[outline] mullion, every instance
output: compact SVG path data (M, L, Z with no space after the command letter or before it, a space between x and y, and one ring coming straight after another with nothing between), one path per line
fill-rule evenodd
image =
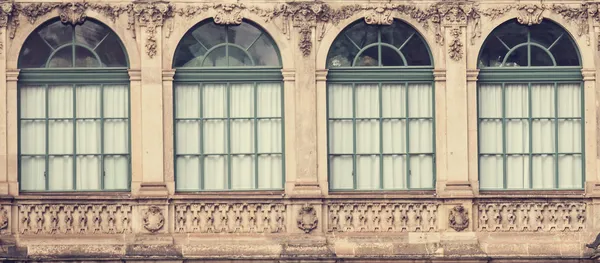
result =
M585 143L585 126L584 122L585 118L585 104L584 91L585 87L583 82L579 83L580 88L580 92L581 110L580 116L581 120L580 119L581 141L581 145L580 149L582 160L581 167L582 165L582 172L581 176L582 184L582 188L586 187L585 186L585 150L584 151Z
M77 161L76 142L77 139L76 128L76 85L72 85L72 91L73 107L72 111L73 139L73 148L72 159L73 157L72 163L73 161L72 168L73 168L72 175L73 176L72 180L73 184L72 188L73 190L77 190L77 164L76 166Z
M528 122L528 126L529 132L528 130L529 139L528 137L529 149L529 176L528 174L529 182L529 188L533 190L533 134L533 118L532 99L533 101L532 94L532 86L530 82L528 84L528 118L529 118Z
M45 174L44 172L45 180L45 190L49 190L49 178L50 174L49 167L49 119L48 121L49 113L49 97L48 95L49 89L48 85L45 85L45 114L46 118L45 125L45 142L46 146L45 161Z
M502 83L501 89L502 91L502 137L503 159L503 184L502 188L507 190L507 148L506 121L507 123L506 116L506 92L505 83Z
M204 190L205 186L204 185L205 167L204 144L205 144L204 139L203 122L204 124L203 115L203 105L204 107L203 99L204 83L199 83L199 115L200 119L199 128L199 135L200 137L199 141L200 159L199 161L201 166L200 169L200 173L199 188L200 190Z
M578 117L529 117L507 117L506 120L579 120L582 118ZM501 120L504 118L490 117L481 117L480 120ZM418 118L421 119L423 118Z
M228 167L227 174L227 189L231 189L232 185L231 180L232 176L231 175L231 141L231 120L230 118L231 114L230 109L231 105L230 101L231 97L230 95L231 89L231 83L228 82L226 85L226 101L227 131L227 163Z
M104 131L105 133L104 124L105 126L104 109L104 84L100 85L100 125L101 129L100 140L100 148L101 158L100 163L101 167L100 182L101 189L104 190L105 188L105 178L106 174L105 169L105 155L104 150L105 136Z
M280 96L280 115L281 131L280 131L282 135L281 140L281 149L280 147L281 155L282 169L281 173L282 177L281 187L284 188L285 186L285 168L286 170L285 161L285 110L285 106L284 101L285 103L284 84L282 83L279 84Z
M379 151L380 165L379 178L380 176L379 188L382 189L384 188L384 175L383 148L383 122L382 118L383 116L382 109L383 111L382 91L382 84L378 82L379 102Z
M555 164L555 188L558 189L559 187L559 164L558 160L559 144L559 125L558 120L557 118L559 113L558 110L558 87L557 83L554 83L554 102L555 118L554 123L555 127L555 154L554 158Z
M354 82L352 85L352 108L353 114L352 112L353 134L353 185L353 189L357 189L358 172L357 167L357 144L356 140L357 140L356 136L357 132L356 123L356 85Z
M258 113L257 100L257 84L255 81L253 84L253 91L254 121L254 160L255 164L254 171L254 181L255 179L254 185L254 189L258 189L259 184L258 181L259 180L258 175L259 170L258 151L258 122L257 117Z
M409 87L408 82L405 82L405 120L406 124L405 137L406 159L406 170L407 168L406 177L406 188L409 189L411 188L410 181L411 177L410 160L411 156L410 151L410 143L409 139L410 127L409 121L410 123L409 116Z
M433 120L433 118L431 117L376 117L372 118L366 117L362 117L360 118L329 118L330 121L347 121L355 119L355 120L366 121L371 121L376 120L374 121L391 120Z

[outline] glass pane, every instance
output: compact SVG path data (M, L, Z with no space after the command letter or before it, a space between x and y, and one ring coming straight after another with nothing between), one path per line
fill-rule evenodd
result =
M228 173L227 156L205 156L204 163L204 184L205 182L204 189L207 190L222 190L227 189L227 175Z
M343 67L348 67L352 66L353 61L355 57L359 50L348 38L343 32L336 39L333 43L330 49L328 56L328 62L327 64L328 68Z
M282 133L281 120L258 120L258 153L278 153L282 151Z
M581 155L559 155L558 159L559 175L559 188L574 189L579 189L583 187L582 180L583 182L583 168L584 164Z
M100 44L100 45L96 47L95 51L98 56L101 60L102 66L111 67L128 67L127 57L124 49L117 35L111 32Z
M202 90L203 102L202 100L203 114L203 118L223 118L227 117L227 92L228 88L226 84L207 84L203 86Z
M257 83L257 117L281 117L282 115L281 111L282 105L281 106L282 94L282 83Z
M201 152L200 121L198 120L177 120L175 126L176 124L176 154L200 154Z
M249 118L254 117L254 101L255 103L254 94L254 84L232 84L230 87L230 92L229 96L230 100L230 117L234 118L238 117L242 117Z
M258 160L259 173L258 178L258 189L280 189L283 187L282 164L282 155L259 155Z
M228 26L228 37L229 43L233 43L238 45L246 49L261 35L261 31L253 25L247 23L243 23L239 25L232 25Z
M75 39L76 43L84 45L92 49L94 49L110 32L106 27L91 20L86 20L84 23L75 27Z
M37 34L33 33L27 39L22 48L19 59L19 68L35 68L46 67L46 63L48 58L52 52L52 48Z
M49 131L48 138L49 154L72 154L74 149L73 148L74 139L73 120L62 120L52 121L52 120L48 122L48 127Z
M506 175L507 185L507 189L521 189L530 187L529 180L529 175L530 171L529 164L529 156L519 155L512 155L507 157L507 170Z
M205 58L202 66L205 67L224 67L228 66L228 59L226 55L226 46L220 46L209 52Z
M251 59L247 54L245 51L233 46L228 46L229 50L229 66L252 66L253 64L252 60Z
M503 153L503 139L502 120L498 119L494 120L480 120L479 129L479 152L483 154L485 153L490 154ZM528 139L528 129L525 137ZM522 141L523 137L516 137ZM522 124L517 122L516 124ZM519 145L515 143L514 145Z
M572 84L558 84L558 117L581 117L582 111L583 111L582 104L582 91L580 83L576 83Z
M176 186L177 190L200 190L201 162L201 157L197 156L183 156L181 157L177 157L176 162Z
M399 84L392 85L382 85L382 117L387 118L392 117L397 118L406 117L406 105L407 101L406 94L406 89L405 85Z
M405 65L402 59L402 58L397 50L387 46L382 45L381 48L381 62L382 66L401 66Z
M19 86L18 90L20 94L19 100L20 110L20 118L46 118L46 91L45 87L35 86Z
M218 44L226 43L226 27L215 24L212 20L204 23L199 27L192 32L191 34L202 43L205 47L209 49Z
M329 152L333 154L349 154L353 153L353 142L354 138L353 129L353 122L349 120L340 120L336 121L329 121L329 127L328 125L329 135Z
M329 168L332 182L331 183L332 189L353 189L353 179L354 175L353 168L353 157L349 155L344 156L330 156Z
M505 45L506 43L503 44L501 40L497 38L493 33L486 40L479 57L478 68L487 67L500 67L503 61L506 54L509 50Z
M529 124L528 120L506 120L506 147L507 153L529 153L529 140L530 136L529 131Z
M102 114L101 112L102 104L101 106L102 87L95 85L90 85L86 86L76 86L76 118L100 118Z
M73 27L70 25L64 24L60 21L57 21L42 27L38 32L38 33L47 43L53 47L53 49L57 49L63 45L72 43L73 39ZM66 48L70 50L70 47Z
M380 153L380 139L379 120L356 120L356 149L357 153L370 154L376 154Z
M51 156L48 158L49 164L49 171L48 176L49 186L49 190L73 190L73 169L74 169L72 156Z
M128 91L129 87L126 85L104 85L103 89L104 91L103 98L104 118L128 118L129 114L129 102Z
M433 89L430 84L409 84L408 95L409 117L418 117L433 118Z
M223 153L227 153L227 145L228 141L226 129L226 120L205 120L203 126L204 130L203 131L204 153L209 154L213 153L218 154Z
M75 50L76 57L75 62L75 66L78 67L100 67L100 63L98 60L91 51L85 48L76 45Z
M509 54L507 59L503 66L506 67L514 67L525 66L529 66L528 59L528 50L527 46L522 46L514 50Z
M344 84L329 84L327 89L328 93L328 112L329 118L353 118L353 90L352 85Z
M198 85L180 84L175 84L175 118L200 118L200 109L201 105L200 100L200 95L201 89Z
M406 120L383 120L382 126L383 132L383 153L406 153Z
M410 162L410 188L412 189L416 188L427 189L434 187L433 182L433 157L430 155L411 155L409 160Z
M502 102L502 86L498 84L480 84L478 92L478 105L479 109L478 113L480 118L502 118L503 113Z
M529 116L529 88L528 84L505 84L505 114L507 118L524 118Z
M490 37L494 36L501 39L510 49L517 45L523 43L527 42L528 28L526 25L522 25L517 23L516 19L507 22L497 27L494 31L490 36Z
M104 185L106 190L120 190L129 188L129 161L128 156L122 156L117 155L113 156L104 156Z
M503 178L504 170L503 157L499 155L484 155L479 158L480 187L483 189L503 189Z
M558 66L579 66L580 64L579 53L573 41L570 37L568 33L565 32L565 34L550 50L555 59Z
M102 171L101 166L101 156L92 156L88 155L86 156L77 156L76 170L77 180L77 190L101 190Z
M546 48L550 47L553 43L561 37L568 37L567 35L562 35L566 32L561 27L550 21L544 20L542 23L529 27L530 32L531 36L531 42L539 44Z
M420 119L418 120L409 120L409 145L410 153L433 153L433 120L428 120Z
M369 156L356 156L357 182L357 189L365 190L366 189L380 189L380 160L379 155L373 155Z
M533 149L533 153L544 153L548 154L556 152L555 139L556 133L555 126L556 124L554 120L545 120L533 120L532 131L532 137L531 135Z
M200 67L204 56L207 50L203 45L196 40L192 34L186 34L181 40L177 48L174 59L174 67Z
M408 66L423 66L432 65L432 64L427 44L423 40L421 37L414 36L414 37L410 39L404 47L400 50L405 57Z
M559 120L558 123L559 127L558 136L559 136L558 141L559 145L558 151L562 153L578 153L582 152L582 120Z
M380 27L381 35L381 42L384 43L390 44L398 48L408 40L409 40L409 37L420 37L417 35L412 35L417 32L405 23L395 20L392 24L388 26L384 26Z
M102 125L100 120L77 120L76 127L76 150L77 154L101 154L101 145L102 133L101 129Z
M73 67L73 54L72 47L70 46L66 46L68 47L63 48L56 52L48 62L48 63L47 67L52 68L60 68Z
M363 48L367 45L377 42L378 26L368 25L363 21L361 21L351 26L344 32L350 40L352 40L355 44L361 48Z
M555 104L555 91L554 84L532 84L531 91L532 117L551 118L555 116L556 107Z
M21 156L20 158L21 164L20 171L20 186L22 190L45 190L45 178L44 174L46 166L45 165L45 156Z
M255 189L255 163L254 156L250 155L231 155L231 175L232 179L231 184L232 189L242 190L243 189Z
M250 154L254 152L254 140L255 142L254 133L254 120L230 120L230 142L231 144L230 149L232 154L233 153Z
M129 138L128 121L118 120L105 120L104 127L104 152L111 154L125 154L129 152Z
M26 120L22 120L20 128L20 146L21 154L46 154L46 120L36 120L32 121Z
M255 65L260 66L279 66L281 65L279 57L279 53L275 46L273 40L265 34L263 34L248 50L254 61Z
M74 105L73 105L75 98L73 91L74 88L71 86L52 86L48 88L48 118L73 118L73 111Z
M383 171L384 189L406 189L406 185L407 179L406 177L407 171L406 157L401 155L394 155L390 156L383 156Z
M555 168L556 168L555 162L556 160L553 155L538 155L532 157L532 184L534 189L549 189L556 188L555 179L556 172Z
M374 84L361 84L355 86L355 102L356 118L379 118L380 94L378 85Z
M369 48L368 48L361 53L354 63L355 63L354 66L379 66L379 62L378 58L379 56L378 52L378 48L377 46L373 46Z
M532 45L531 46L531 66L553 66L554 64L551 57L550 56L546 51L536 46Z

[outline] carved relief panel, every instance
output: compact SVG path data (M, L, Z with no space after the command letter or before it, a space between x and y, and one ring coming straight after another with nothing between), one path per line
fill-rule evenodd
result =
M526 232L578 231L585 231L587 218L586 211L586 203L580 202L526 202L496 203L480 203L477 205L478 213L478 230L488 232L501 232L505 231Z

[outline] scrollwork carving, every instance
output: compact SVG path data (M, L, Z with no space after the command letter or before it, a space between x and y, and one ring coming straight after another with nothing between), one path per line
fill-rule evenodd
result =
M306 233L310 233L313 230L317 228L318 224L318 220L317 216L316 211L313 206L305 205L299 210L297 218L297 224L298 228L302 230Z
M537 24L539 24L542 22L543 18L542 14L545 9L545 5L529 4L527 5L519 5L516 10L519 10L519 16L517 16L517 21L521 24L527 25L529 26Z
M170 3L162 1L148 2L137 1L132 4L128 11L129 17L128 28L133 31L133 35L135 38L135 27L136 23L146 28L146 34L147 34L145 46L147 55L151 58L155 56L157 52L157 47L156 32L157 28L162 27L166 19L174 16L174 8Z
M83 2L75 2L73 3L67 3L61 7L59 13L59 17L62 23L66 24L79 25L83 23L87 17L85 13L86 9L88 8L88 4Z
M461 205L457 205L450 210L449 215L449 227L453 229L458 232L460 232L466 229L469 225L469 218L467 209L465 208Z
M365 16L365 21L367 24L376 25L391 25L393 22L393 18L391 10L383 7L377 7L368 12Z
M215 4L214 8L218 10L217 14L215 15L214 20L216 24L229 25L238 25L242 23L243 17L240 13L247 7L243 4L232 3L234 4Z

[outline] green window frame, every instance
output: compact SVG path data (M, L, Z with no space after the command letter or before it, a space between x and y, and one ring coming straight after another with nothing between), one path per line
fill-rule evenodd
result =
M131 183L131 143L130 132L131 128L129 100L130 96L128 66L129 62L124 47L114 32L100 22L90 19L78 25L63 24L57 19L52 19L35 30L26 41L19 57L18 104L17 114L19 123L18 128L19 140L18 157L20 192L64 192L87 191L91 192L100 191L129 191ZM73 143L72 153L66 154L56 154L50 153L49 144L49 123L55 121L72 121ZM22 152L23 137L21 124L25 122L44 122L45 144L44 154L27 154ZM52 175L49 168L49 159L62 156L72 158L72 189L50 189L50 179ZM78 189L77 182L77 172L78 158L91 157L100 157L99 176L99 189ZM99 121L100 131L99 145L101 151L93 153L77 153L77 134L79 123L87 121ZM71 87L72 99L71 117L49 117L49 92L56 86ZM23 158L44 158L44 189L24 189L22 180L23 164ZM112 121L125 121L127 129L126 142L127 152L115 153L105 151L105 126ZM31 118L22 116L22 93L30 87L43 88L45 105L44 116ZM89 85L94 85L100 89L98 101L100 109L98 117L80 117L77 109L79 89L84 89ZM105 185L106 179L106 159L119 157L126 157L127 186L123 188L109 188ZM105 116L105 89L115 86L125 89L127 94L125 99L127 103L126 116L120 117ZM40 43L37 38L40 31L58 27L71 29L71 34L69 42L56 47L45 40ZM87 39L75 29L80 26L92 26L104 30L95 46L86 45L93 41L93 36ZM70 67L59 67L51 65L51 61L60 50L67 50L71 48L71 56ZM36 61L26 54L34 49L41 49L35 44L41 44L44 48L53 50L45 57L41 57ZM83 63L77 61L79 53L75 50L79 47L83 48L89 52L84 59L88 59L92 55L91 64L77 65ZM112 53L105 53L107 49L113 49Z
M173 66L176 70L174 78L173 114L174 144L174 167L176 186L176 191L181 192L271 190L283 190L285 182L285 122L283 77L279 50L268 33L252 22L243 19L242 25L217 25L212 18L198 24L186 33L176 50ZM212 85L222 85L225 89L225 114L221 117L207 117L204 111L205 90ZM261 151L259 146L260 138L260 124L264 121L280 121L281 151ZM232 123L238 121L252 121L252 151L241 153L232 150ZM181 152L178 148L178 124L191 121L199 123L198 136L198 153ZM220 121L225 123L226 148L224 152L209 152L205 151L206 139L205 122ZM232 117L232 90L241 85L252 86L252 113L244 117ZM177 97L178 89L184 85L198 87L197 112L195 117L179 117ZM260 161L261 157L281 157L281 184L263 188L259 185L262 168ZM258 96L262 85L278 86L279 116L259 116L259 100ZM212 173L206 169L206 159L215 156L226 156L226 166L225 187L219 189L208 187L205 181ZM232 173L232 158L251 156L253 164L252 187L235 187L236 179ZM178 178L185 175L178 169L178 158L199 158L197 185L192 186L182 183ZM266 53L277 56L264 58ZM244 43L243 39L251 39ZM206 63L210 58L212 63Z
M435 92L433 72L433 62L429 48L420 34L407 24L397 20L390 26L376 26L368 25L362 20L349 25L336 39L329 52L328 58L327 95L328 145L328 169L329 187L331 191L390 190L430 190L435 189L436 174L435 141ZM378 151L364 154L357 151L357 121L373 121L378 123ZM379 116L363 117L357 117L357 87L368 85L376 89L379 105L377 111ZM332 152L332 122L347 121L352 123L352 152L337 153ZM357 169L357 158L372 156L378 158L379 174L377 187L362 188L358 185L359 169ZM411 149L410 126L412 122L427 121L431 122L431 151L421 152L415 152ZM331 109L332 89L340 86L351 87L352 92L351 99L351 112L350 116L341 117L331 116ZM384 158L394 158L397 157L404 158L405 162L404 181L401 188L387 186L384 179ZM404 131L405 150L390 152L384 149L390 138L384 138L383 127L385 122L405 122ZM412 178L411 159L424 156L431 159L431 185L427 187L414 186L411 182ZM416 90L416 85L429 85L431 101L427 102L431 104L430 116L414 116L410 109L412 103L409 94ZM352 180L351 187L334 187L334 173L332 163L335 157L352 157ZM401 104L404 112L403 116L384 116L383 101L384 96L382 90L387 87L400 91L405 95L396 102ZM373 57L368 58L364 57L370 53Z
M486 40L481 51L479 63L480 70L477 91L478 145L479 178L481 190L579 190L584 188L585 180L585 162L584 91L579 52L574 42L566 31L556 24L548 20L543 21L540 27L519 25L514 19L497 27ZM572 187L560 187L560 181L565 178L560 169L560 159L565 157L580 158L581 172L580 185ZM560 123L579 122L580 138L579 151L562 151L560 139ZM512 152L509 148L508 124L521 122L527 128L525 141L529 143L522 152ZM563 116L566 114L559 113L561 106L560 92L569 86L579 88L575 98L581 104L577 116ZM499 89L500 97L495 100L500 104L501 113L496 117L482 116L483 107L482 96L484 89ZM524 90L527 109L519 117L508 114L510 100L507 94L507 89L519 87ZM483 126L492 122L501 124L501 150L493 152L483 149L482 143L493 139L484 135ZM550 123L554 150L549 152L533 149L540 147L535 145L536 136L533 127L538 127L545 122ZM501 159L502 179L498 178L495 187L484 186L482 182L492 178L486 178L483 163L492 159ZM550 188L542 181L542 186L533 182L546 174L537 172L540 168L534 164L534 159L543 161L544 157L551 157L554 172ZM533 104L539 105L541 97L534 97L535 90L544 88L553 90L549 93L553 99L547 103L554 106L552 113L542 116L533 109ZM509 168L509 158L522 158L527 161L522 165L527 168L522 177L510 179ZM485 52L493 53L499 58L497 63L489 63L484 60L492 57ZM543 57L538 53L532 52L533 47L542 50L548 57ZM510 31L512 38L498 36ZM517 57L511 55L519 49L524 50ZM541 32L549 32L545 39L540 39ZM557 43L561 43L563 49L557 49ZM503 56L500 52L503 48L506 52ZM565 55L566 50L571 52ZM566 55L572 56L565 59Z

